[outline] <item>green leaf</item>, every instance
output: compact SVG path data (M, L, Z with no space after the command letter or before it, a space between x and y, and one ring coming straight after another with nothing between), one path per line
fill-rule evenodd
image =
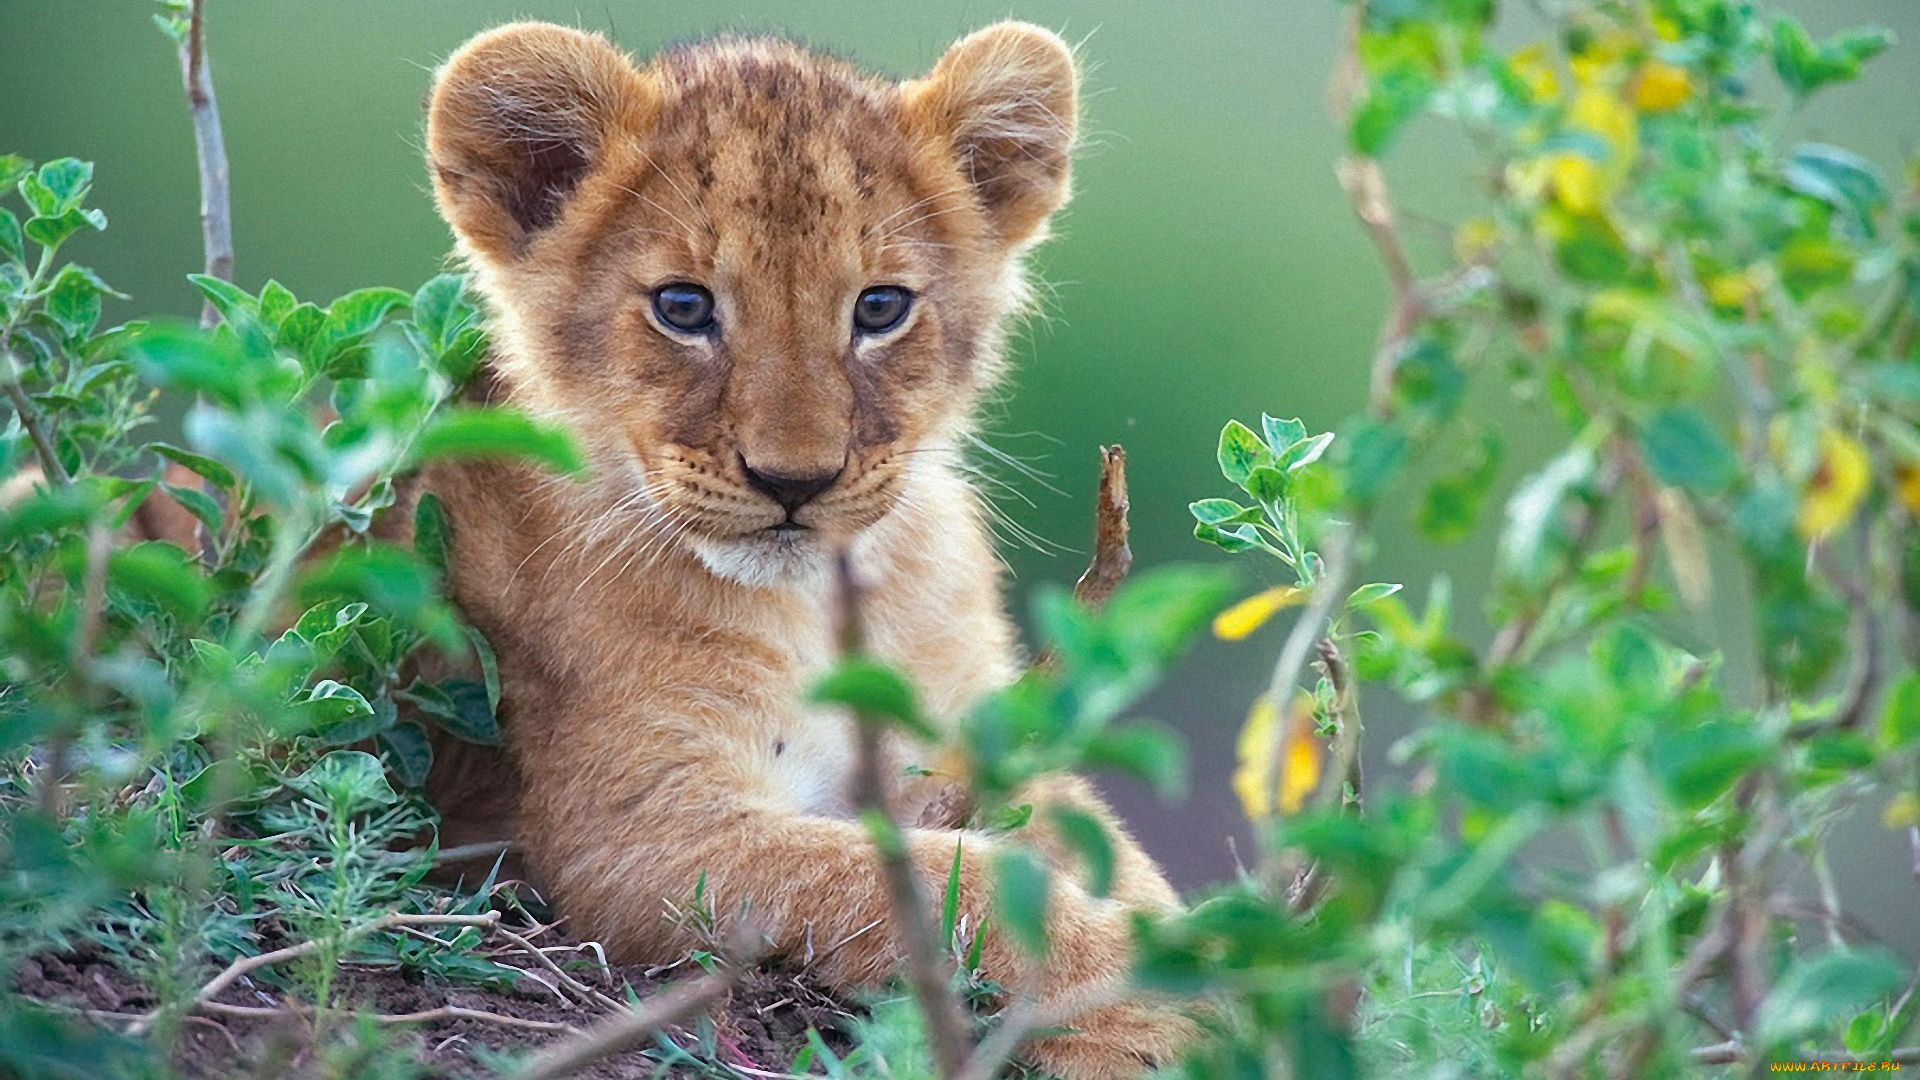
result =
M1437 87L1432 78L1421 72L1410 70L1393 70L1385 73L1370 82L1366 95L1354 109L1349 132L1349 141L1354 150L1363 156L1376 157L1383 153L1406 123L1421 112Z
M1640 442L1649 467L1661 482L1701 495L1713 495L1726 491L1738 477L1739 463L1730 445L1698 410L1687 406L1670 406L1658 410L1640 431Z
M294 789L325 805L335 814L344 817L372 807L391 805L400 800L386 779L384 768L378 759L362 751L338 750L329 753L307 771L287 781Z
M956 836L954 855L946 881L942 899L940 943L943 948L953 944L957 924L963 853L964 836Z
M1873 163L1854 153L1831 145L1810 143L1795 147L1782 169L1782 178L1791 189L1826 203L1845 216L1854 235L1869 238L1876 236L1875 216L1888 202L1886 183Z
M0 254L13 264L24 265L25 256L23 236L18 218L8 210L0 209Z
M1141 722L1137 722L1101 733L1088 744L1084 758L1089 767L1111 768L1142 778L1163 799L1175 799L1184 792L1186 780L1186 758L1184 746L1177 735L1162 726Z
M516 410L497 408L456 407L437 414L414 442L413 462L417 464L443 457L480 458L497 457L526 458L563 473L577 473L585 467L585 460L573 437L562 428L541 423Z
M291 292L275 280L269 280L262 288L258 302L258 309L261 317L269 327L277 329L286 316L298 306L298 301Z
M17 155L0 155L0 189L12 188L24 177L33 170L33 162Z
M414 705L446 731L464 741L485 746L500 746L501 736L498 721L485 685L470 679L457 678L444 680L438 684L426 684L418 681L396 696Z
M1195 538L1218 547L1230 553L1240 553L1261 547L1252 524L1244 524L1226 529L1200 522L1194 529Z
M1423 536L1440 543L1454 543L1467 539L1480 521L1482 509L1498 475L1503 453L1503 444L1498 437L1487 432L1475 445L1469 457L1459 468L1437 477L1428 488L1420 503L1416 523Z
M237 482L231 471L218 461L166 443L153 443L148 447L159 455L184 467L223 490L232 490Z
M305 697L296 703L296 711L301 721L296 730L302 732L318 732L355 718L374 715L374 708L357 689L330 679L324 679L316 683Z
M1304 424L1298 419L1279 419L1263 412L1261 420L1262 431L1266 442L1269 447L1276 450L1292 446L1307 437Z
M1827 84L1857 78L1862 64L1890 46L1894 39L1889 31L1876 27L1865 27L1844 31L1822 42L1814 42L1798 22L1784 15L1777 18L1773 26L1772 57L1775 70L1785 85L1798 96L1803 98Z
M40 186L56 200L55 206L61 210L77 206L87 193L91 183L94 164L69 157L47 162L38 169L37 179Z
M381 745L385 749L396 776L409 788L420 788L426 783L433 761L433 752L430 738L423 728L411 722L400 722L380 736Z
M1244 486L1253 469L1262 466L1273 466L1276 460L1274 454L1256 434L1238 421L1230 421L1222 430L1217 455L1218 464L1224 476L1238 486Z
M326 314L312 303L302 302L280 317L274 336L276 346L292 354L300 361L303 372L310 376L320 373L325 358L321 354L321 336L326 320Z
M439 592L438 575L403 549L378 543L345 548L323 563L306 571L296 593L300 601L309 605L325 599L349 599L361 601L428 634L444 649L459 650L465 640Z
M75 233L90 228L97 232L107 228L107 218L103 211L75 207L55 216L37 216L30 218L23 228L26 237L46 248L56 248Z
M1500 539L1499 555L1502 568L1524 582L1537 581L1547 572L1551 556L1560 537L1563 512L1569 501L1585 490L1596 464L1592 449L1576 443L1549 461L1543 468L1524 480L1508 502L1505 528Z
M1361 609L1399 593L1404 586L1398 583L1371 583L1360 586L1351 593L1346 602L1346 607L1351 610Z
M1704 806L1725 791L1741 773L1766 761L1774 750L1750 724L1724 723L1708 724L1688 731L1659 733L1649 753L1649 763L1675 799L1689 809Z
M1401 428L1369 418L1361 418L1341 442L1343 449L1339 455L1343 464L1348 495L1359 504L1368 505L1376 501L1385 491L1405 458L1408 438Z
M1767 1047L1812 1034L1831 1022L1865 1009L1889 994L1898 992L1906 978L1905 966L1894 955L1879 947L1853 950L1839 950L1797 959L1761 1004L1756 1024L1759 1031L1758 1047Z
M893 669L876 660L861 656L851 656L844 659L816 683L810 696L814 702L843 706L865 715L887 720L923 739L932 740L938 738L938 731L921 714L911 685Z
M108 561L108 579L115 588L158 605L182 621L192 623L204 615L211 601L211 589L194 559L170 543L155 541L143 543L112 553Z
M1773 567L1763 580L1755 611L1763 665L1767 675L1798 693L1808 692L1819 685L1842 655L1846 645L1848 610L1844 603L1796 574L1790 567Z
M100 319L104 285L92 272L69 264L61 269L49 288L45 303L45 312L58 323L68 339L81 339L90 335Z
M1920 738L1920 673L1908 672L1897 681L1887 694L1882 713L1879 737L1883 749L1896 749Z
M224 527L224 513L219 503L198 488L162 482L159 487L178 502L199 520L209 536L218 536Z
M245 316L257 317L260 313L259 303L251 294L227 281L205 274L189 274L188 279L226 321L235 322Z
M412 319L436 350L445 350L478 316L465 294L467 279L465 274L450 273L438 275L421 286L412 297Z
M1279 504L1287 499L1290 487L1288 474L1279 468L1262 465L1252 470L1243 485L1244 490L1257 501L1266 505Z
M420 495L415 506L413 547L415 554L425 563L445 573L447 565L447 555L450 525L441 500L430 491Z
M1080 856L1086 868L1086 890L1096 897L1106 897L1111 891L1115 866L1115 854L1105 827L1098 819L1084 811L1065 805L1055 805L1049 808L1051 823L1070 848Z
M994 860L995 880L994 901L999 920L1021 947L1034 956L1045 956L1048 950L1046 922L1050 886L1048 870L1030 853L1020 849L1006 849L997 853Z
M1326 432L1308 438L1304 438L1278 450L1278 466L1288 472L1296 471L1321 459L1328 446L1333 442L1335 435L1331 432Z
M409 305L412 301L412 295L398 289L377 287L352 291L336 300L328 309L322 335L327 345L326 359L330 360L340 352L363 339L375 329L391 310Z
M1195 519L1203 524L1216 525L1258 522L1264 517L1259 507L1243 507L1231 500L1216 498L1209 498L1189 504L1190 511Z

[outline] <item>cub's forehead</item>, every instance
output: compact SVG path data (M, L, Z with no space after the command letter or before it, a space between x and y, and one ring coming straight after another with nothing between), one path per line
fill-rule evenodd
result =
M828 232L844 240L874 239L886 216L925 196L924 162L902 114L899 85L862 74L849 65L775 38L713 41L664 53L649 66L659 97L647 130L638 134L638 156L627 185L666 212L691 211L709 225L715 219L748 222L797 238Z

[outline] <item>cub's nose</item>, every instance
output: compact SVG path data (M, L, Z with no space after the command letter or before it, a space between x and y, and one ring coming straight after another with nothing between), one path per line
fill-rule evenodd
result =
M756 469L742 458L741 465L750 486L774 500L791 514L833 484L844 471L844 467L831 472L811 475L792 475Z

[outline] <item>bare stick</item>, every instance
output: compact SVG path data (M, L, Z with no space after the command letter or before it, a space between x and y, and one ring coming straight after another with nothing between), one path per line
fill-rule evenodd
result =
M57 487L66 487L72 481L57 454L45 420L20 383L20 368L4 337L0 337L0 382L4 382L4 390L34 446L42 471L49 483Z
M1309 657L1321 641L1336 603L1341 599L1351 562L1352 527L1338 524L1330 531L1322 575L1314 584L1311 599L1289 635L1277 659L1265 696L1269 705L1280 719L1276 726L1273 746L1269 758L1271 772L1261 781L1269 793L1277 787L1277 771L1284 764L1288 734L1287 711ZM1284 859L1269 845L1262 853L1263 878L1274 895L1279 895L1292 875ZM1275 808L1269 807L1268 821Z
M495 858L501 855L517 851L518 845L512 841L488 841L440 849L434 857L433 865L437 867L448 863L470 861Z
M884 752L885 725L879 718L856 710L858 748L853 790L855 804L869 824L885 881L893 926L904 953L909 984L923 1017L929 1046L939 1076L953 1080L963 1071L968 1055L965 1017L949 986L948 972L943 971L936 928L923 901L915 867L908 852L903 831L887 800ZM865 652L860 606L861 596L848 555L843 548L837 560L837 591L841 649L846 656Z
M572 1075L596 1061L639 1045L669 1028L685 1023L724 997L749 961L745 957L721 970L675 986L651 998L640 1005L608 1019L569 1040L540 1053L523 1068L508 1074L516 1080L553 1080Z
M585 1002L616 1010L626 1009L625 1005L582 983L567 972L526 938L501 926L494 926L493 931L516 946L559 979L564 987Z
M219 113L204 46L204 11L207 0L189 0L186 33L178 48L185 92L193 125L199 170L205 275L228 281L232 280L234 259L231 226L229 170ZM218 312L210 302L203 304L201 319L202 328L212 328L221 320Z
M311 939L292 946L236 960L196 992L190 1006L194 1011L203 1008L239 978L259 968L309 955L331 944L337 948L377 931L406 926L449 925L494 928L500 917L496 911L480 915L449 915L392 913L345 931L330 939L321 938ZM163 1010L153 1010L130 1027L129 1034L140 1034L148 1030Z
M1096 512L1095 550L1089 565L1074 587L1074 598L1090 610L1099 610L1128 575L1133 560L1128 541L1129 525L1128 518L1129 506L1125 468L1126 458L1124 447L1116 445L1101 447L1101 474Z
M403 1014L375 1014L370 1018L382 1024L426 1023L445 1020L472 1020L531 1030L561 1033L575 1033L579 1029L564 1023L529 1019L452 1005L443 1005L432 1009ZM233 1005L217 1001L204 1003L201 1007L205 1012L250 1019L273 1019L307 1014L308 1010L292 1007L275 1008Z

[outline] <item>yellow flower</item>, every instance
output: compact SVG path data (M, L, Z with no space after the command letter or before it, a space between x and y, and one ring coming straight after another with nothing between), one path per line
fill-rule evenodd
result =
M1867 454L1857 441L1837 431L1829 429L1822 431L1820 459L1802 492L1798 517L1799 530L1804 537L1812 539L1826 535L1848 524L1870 485L1871 467Z
M1715 306L1725 308L1742 308L1757 293L1757 286L1750 272L1743 270L1714 275L1704 283L1709 299Z
M1260 592L1233 605L1217 615L1212 624L1214 635L1222 640L1237 641L1246 638L1280 610L1302 601L1305 596L1305 590L1292 586L1278 586Z
M1577 215L1586 216L1596 213L1601 207L1604 195L1604 185L1600 169L1590 158L1577 154L1559 154L1550 159L1550 173L1557 201L1567 210Z
M1569 113L1570 125L1599 137L1611 152L1606 164L1609 173L1623 176L1632 165L1638 146L1637 120L1633 111L1615 93L1596 87L1586 87L1576 95Z
M1900 502L1910 515L1920 516L1920 467L1907 463L1901 463L1895 467L1896 494Z
M1907 792L1896 796L1885 806L1882 819L1884 826L1891 829L1920 825L1920 798L1913 793Z
M1685 69L1662 61L1650 60L1641 67L1633 87L1633 105L1642 111L1659 112L1673 109L1684 103L1692 94L1693 90L1689 74Z
M1584 153L1558 153L1545 158L1545 167L1557 200L1564 209L1580 217L1600 214L1608 197L1626 178L1637 152L1637 121L1635 113L1610 91L1590 86L1579 90L1568 113L1569 128L1594 137L1607 148L1604 163Z
M1517 50L1511 57L1509 63L1513 72L1526 87L1530 98L1538 104L1557 99L1560 93L1558 77L1552 65L1548 46L1543 43L1535 43Z
M1475 262L1489 253L1495 246L1499 238L1499 226L1488 218L1474 218L1463 223L1456 229L1454 237L1454 248L1456 256L1463 263Z
M1300 692L1286 718L1285 742L1277 770L1274 755L1277 731L1282 720L1271 696L1264 694L1256 700L1237 742L1238 766L1231 783L1249 819L1259 821L1273 815L1276 799L1280 813L1296 814L1319 782L1324 752L1319 739L1313 734L1313 705L1311 696Z
M1611 69L1639 46L1639 40L1633 35L1616 27L1593 34L1586 48L1569 57L1569 65L1581 86L1591 86L1604 82Z

